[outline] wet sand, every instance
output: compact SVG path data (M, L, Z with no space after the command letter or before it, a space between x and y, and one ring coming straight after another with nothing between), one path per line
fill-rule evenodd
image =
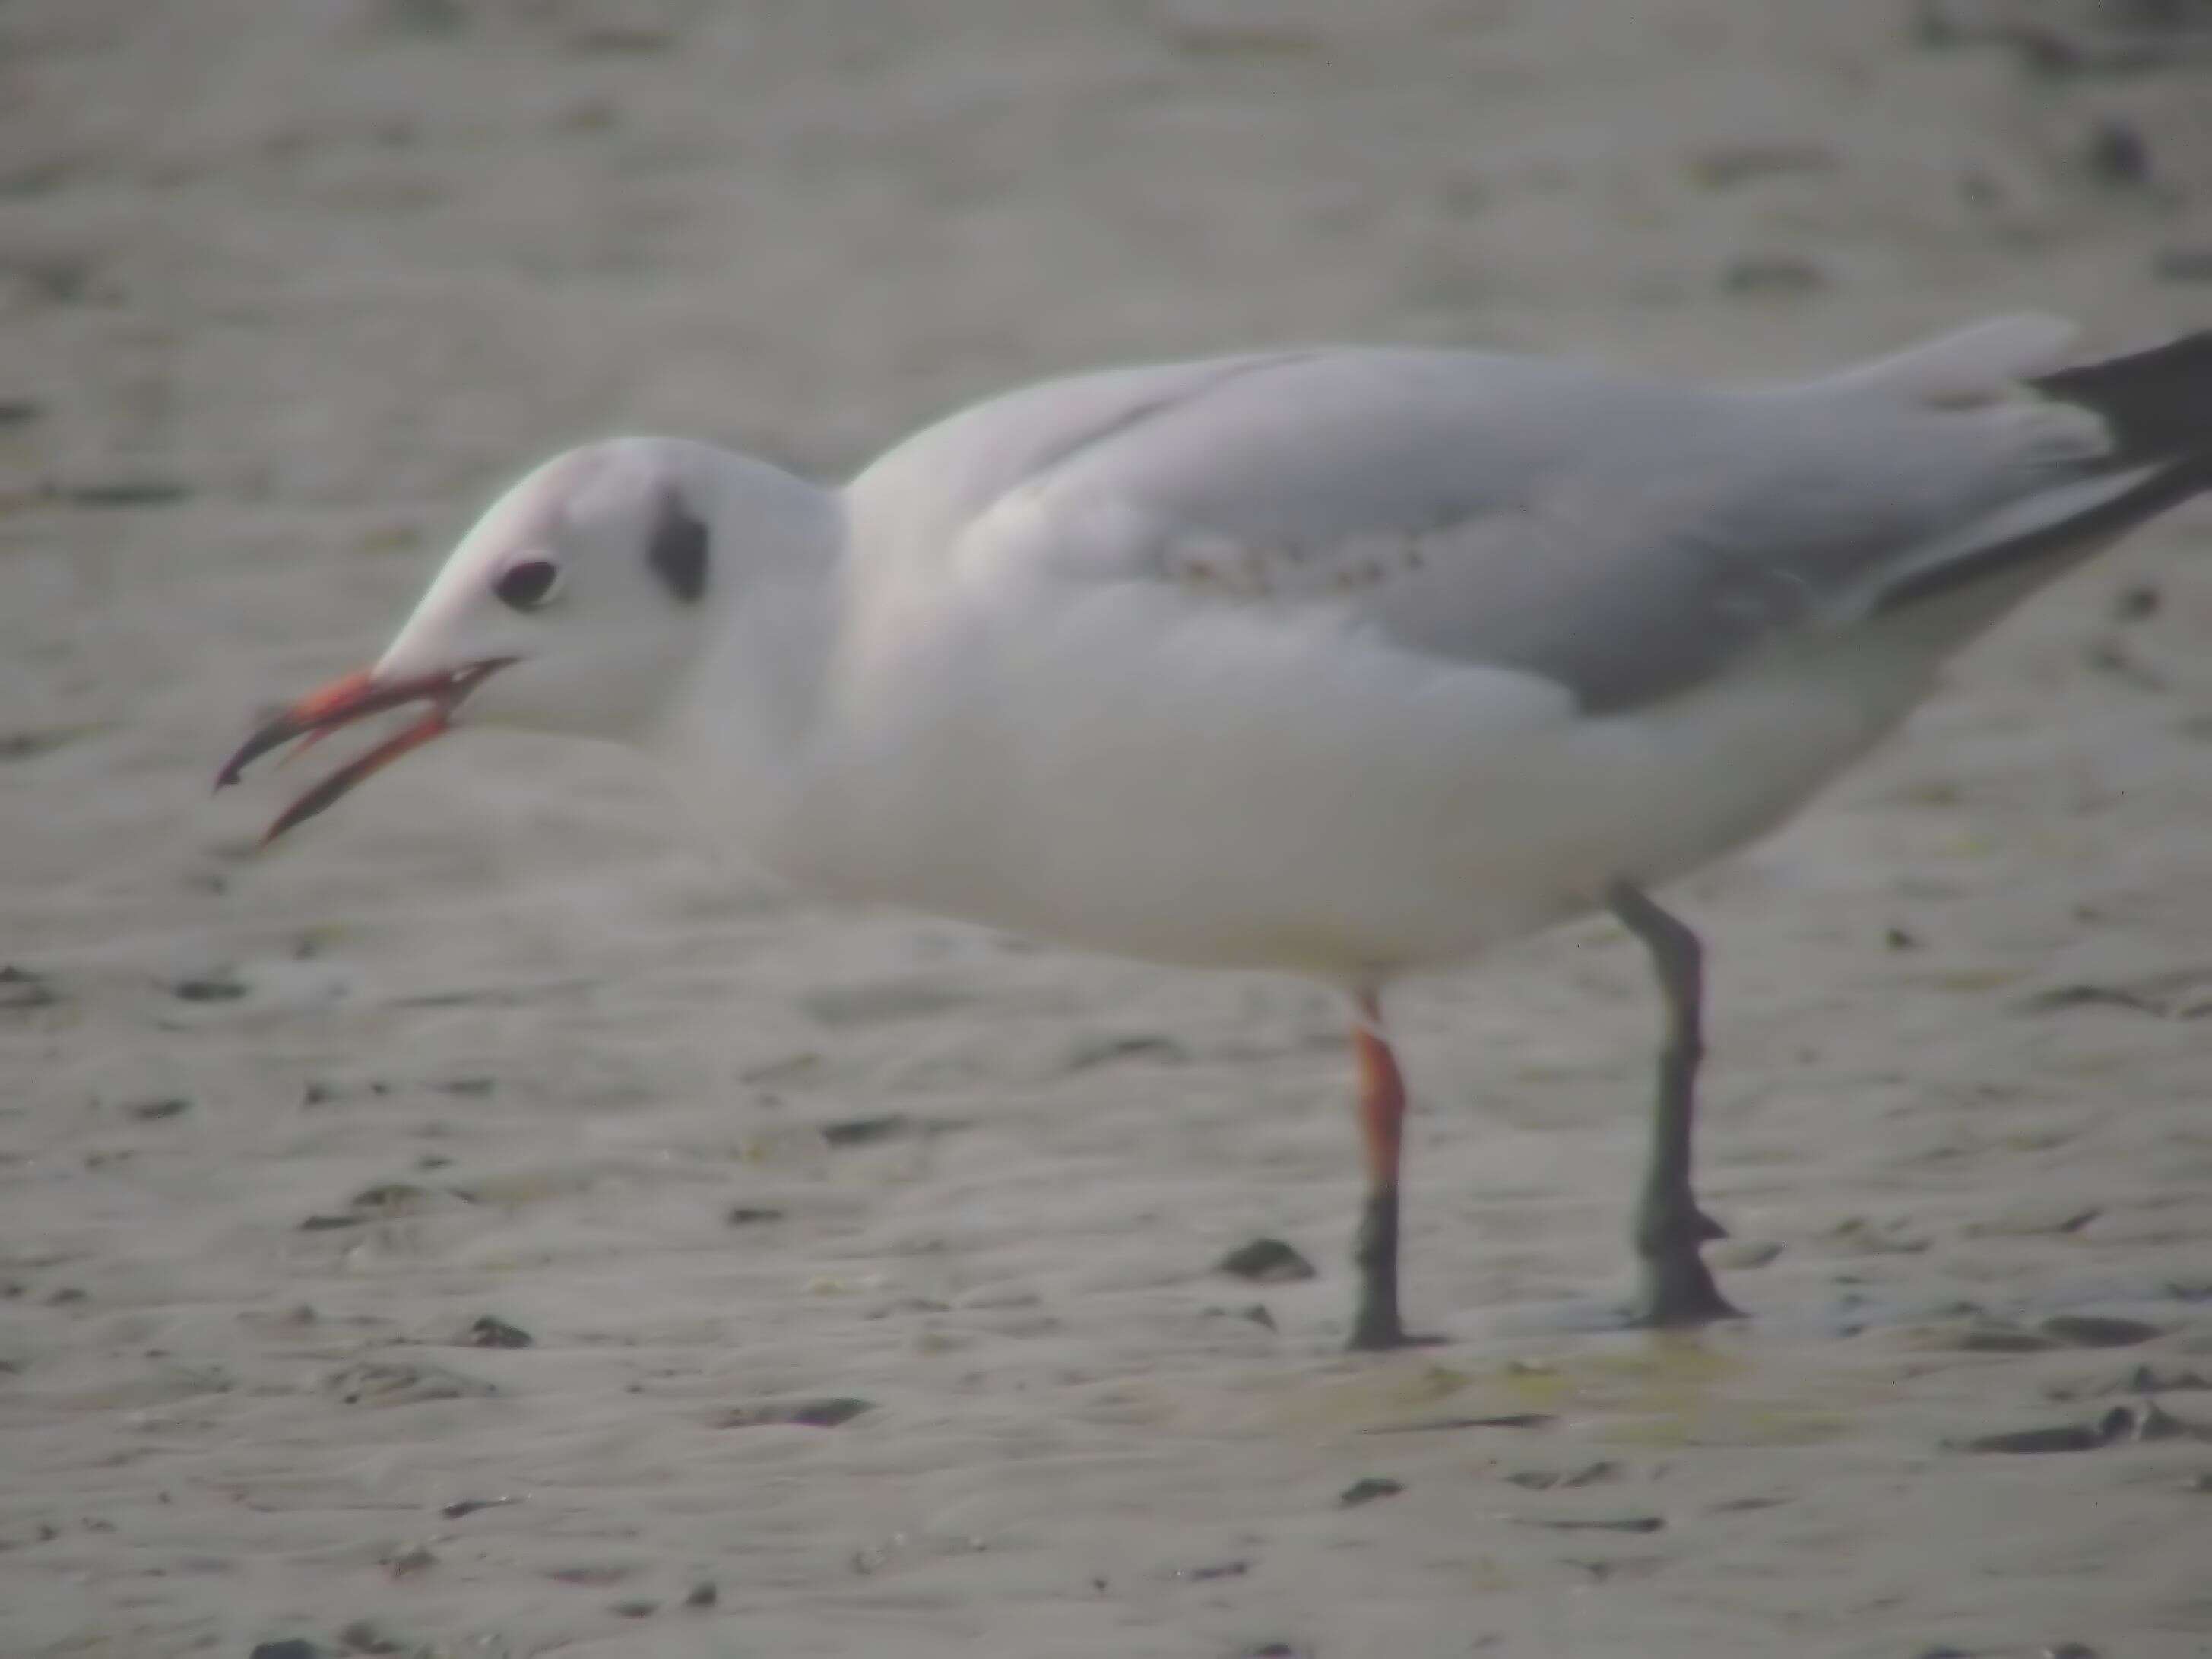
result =
M1704 1182L1747 1323L1674 1340L1589 1328L1618 1293L1657 1013L1636 947L1606 925L1572 927L1395 999L1412 1080L1407 1311L1444 1345L1381 1360L1341 1356L1358 1182L1339 1012L1304 985L1103 962L916 918L815 906L684 835L645 763L617 752L480 736L420 756L266 857L249 850L290 779L207 799L209 776L257 706L363 660L490 493L557 446L617 429L696 434L835 475L933 414L1021 379L1096 363L1310 338L1482 343L1746 378L1802 373L1999 309L2057 309L2114 348L2212 319L2212 78L2155 33L2066 33L2094 8L1981 6L1968 21L2034 14L2076 55L1924 38L1902 7L1381 3L910 6L17 0L0 15L0 1653L46 1656L237 1654L290 1638L337 1654L1722 1657L2212 1654L2212 513L2193 508L2042 598L1959 663L1950 691L1790 830L1676 895L1714 951ZM1296 1245L1317 1276L1253 1285L1212 1267L1260 1236Z

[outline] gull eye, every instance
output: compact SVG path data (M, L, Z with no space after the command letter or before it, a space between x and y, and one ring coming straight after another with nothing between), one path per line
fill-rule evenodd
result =
M561 568L550 560L534 558L519 562L503 571L494 584L494 592L501 602L518 611L538 610L556 597L560 588Z

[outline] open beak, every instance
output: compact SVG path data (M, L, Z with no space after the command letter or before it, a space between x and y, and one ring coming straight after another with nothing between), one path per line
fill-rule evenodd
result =
M301 823L324 811L366 778L448 730L453 712L477 684L516 659L497 657L455 668L379 684L369 671L360 671L329 684L274 717L251 735L220 770L215 784L218 789L235 782L252 761L295 738L307 738L308 744L364 717L421 700L431 705L420 719L322 781L294 802L272 823L263 837L264 847Z

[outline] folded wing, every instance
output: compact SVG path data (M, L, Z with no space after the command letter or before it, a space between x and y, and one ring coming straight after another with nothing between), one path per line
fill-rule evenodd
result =
M1559 683L1593 712L1628 709L1689 690L1767 641L1800 629L1844 627L2027 563L2057 568L2212 479L2212 335L2087 368L2045 372L2071 331L2050 318L2002 318L1815 382L1753 390L1678 386L1556 362L1467 353L1327 349L1132 371L1044 386L982 406L896 452L854 487L859 494L927 476L945 514L949 556L984 568L1017 560L1042 580L1171 584L1200 603L1370 629L1397 647L1454 662L1511 667Z

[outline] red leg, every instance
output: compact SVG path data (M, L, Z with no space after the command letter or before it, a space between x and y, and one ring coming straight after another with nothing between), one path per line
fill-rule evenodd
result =
M1379 1350L1404 1346L1407 1340L1398 1311L1397 1279L1399 1188L1406 1091L1395 1059L1381 1029L1380 1009L1372 993L1360 996L1352 1039L1358 1074L1358 1110L1368 1184L1364 1207L1352 1257L1360 1276L1354 1328L1348 1346L1356 1350Z
M1406 1103L1405 1086L1393 1052L1380 1030L1380 1012L1372 994L1359 999L1359 1019L1354 1024L1352 1041L1358 1073L1359 1095L1357 1107L1370 1191L1396 1188L1401 1176L1402 1119Z

